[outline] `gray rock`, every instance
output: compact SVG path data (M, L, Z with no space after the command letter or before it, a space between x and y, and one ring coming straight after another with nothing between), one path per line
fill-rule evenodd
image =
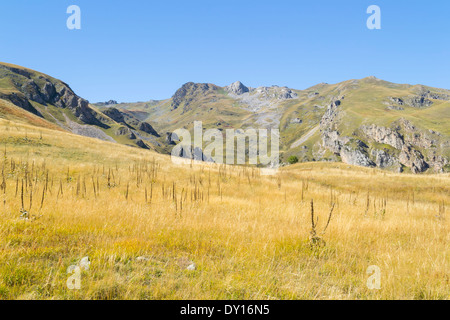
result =
M397 104L401 106L404 105L404 101L400 98L394 97L389 97L389 100L395 104Z
M40 90L38 86L32 79L29 80L23 84L21 90L27 99L34 101L43 105L46 105L46 102L42 96Z
M101 106L117 105L119 103L115 100L108 100L110 101L102 102L95 103L96 105Z
M133 140L137 139L136 134L132 131L130 130L128 137L129 139Z
M116 108L109 108L105 110L104 109L103 113L115 121L119 123L125 123L125 121L124 116L122 112Z
M166 135L165 139L165 143L169 145L174 145L176 144L172 136L173 134L170 132L166 132L165 135Z
M371 160L367 154L363 149L355 148L346 145L341 148L340 153L341 158L343 162L348 164L361 166L368 167L375 167L375 163Z
M412 96L414 97L409 97L405 99L405 104L412 107L417 108L422 108L429 107L434 104L433 103L432 101L428 99L423 96Z
M393 156L390 155L387 151L383 150L373 149L375 150L372 150L371 154L375 159L375 163L377 167L382 168L392 167L396 165L398 166L399 164L398 160Z
M392 105L394 106L388 106L387 108L388 110L392 110L403 111L404 109L403 107Z
M149 123L145 122L140 122L138 126L138 129L142 131L157 137L161 137L160 136Z
M249 92L249 88L242 84L240 81L237 81L226 87L225 88L226 91L233 94L240 95Z
M149 148L145 143L143 140L139 139L136 141L136 145L143 149L149 149Z
M120 127L115 131L115 135L118 136L126 135L131 133L130 129L127 127Z
M280 91L279 96L278 94L278 99L283 100L294 99L298 97L298 95L290 89L288 88L282 88Z
M404 145L400 153L399 158L400 163L404 164L405 166L410 167L413 173L417 173L424 172L427 168L428 170L429 166L424 160L424 158L422 154L418 151L414 149L410 146Z
M402 106L406 105L411 107L418 108L422 108L429 107L434 103L426 97L428 96L426 95L423 95L419 96L410 96L403 98L393 97L389 97L390 102L392 102L397 105Z
M206 157L201 149L197 147L194 148L191 144L190 146L184 146L182 149L181 147L179 151L176 155L175 153L174 156L182 158L189 159L206 162L213 162L215 161L211 158Z
M56 94L56 89L52 83L48 81L47 81L44 86L41 92L41 94L46 101L53 101L54 98Z
M366 135L368 139L372 140L378 143L390 145L399 151L398 162L405 166L409 167L413 173L418 173L423 172L430 167L422 153L418 150L416 148L430 149L436 142L417 130L417 128L409 121L401 118L398 122L398 126L394 129L373 125L361 127L362 132ZM440 169L440 164L443 163L442 159L435 158L439 161L436 164L436 168ZM408 134L404 136L398 131L403 130ZM382 162L380 158L380 163Z

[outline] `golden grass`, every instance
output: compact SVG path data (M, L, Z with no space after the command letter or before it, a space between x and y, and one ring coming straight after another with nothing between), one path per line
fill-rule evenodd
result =
M449 299L449 223L445 213L449 200L449 175L403 175L333 163L301 164L284 169L276 176L261 176L256 168L199 165L175 166L168 156L55 131L1 120L0 131L1 154L0 227L0 299ZM66 285L68 266L78 263L83 256L90 256L90 270L81 272L81 290L69 290ZM318 233L325 227L332 203L335 207L329 227L323 236L325 247L312 247L309 240L311 228L310 202L313 198ZM369 290L365 284L369 276L366 271L372 264L381 268L381 290ZM185 270L193 261L196 271ZM21 210L27 212L28 219L21 218Z

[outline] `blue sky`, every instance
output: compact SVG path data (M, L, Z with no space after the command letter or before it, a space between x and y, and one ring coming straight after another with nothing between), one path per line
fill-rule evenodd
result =
M126 102L169 98L185 81L208 82L223 86L238 80L249 86L278 85L299 89L303 89L321 82L333 83L373 75L392 82L430 85L450 89L450 1L384 0L317 0L313 1L291 0L264 1L242 0L213 1L195 0L188 1L166 0L162 1L136 0L121 1L111 0L15 0L0 2L0 61L17 64L49 74L68 83L77 94L93 102L113 99ZM370 30L366 28L367 7L373 4L380 6L382 15L382 30ZM77 4L81 9L81 30L70 30L66 28L67 6Z

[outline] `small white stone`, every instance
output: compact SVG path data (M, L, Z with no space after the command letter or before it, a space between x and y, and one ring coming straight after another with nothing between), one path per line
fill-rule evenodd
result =
M138 258L137 256L136 261L143 262L149 261L150 259L146 257L142 256L139 257Z
M194 263L192 264L187 267L187 270L193 271L196 270L196 266Z

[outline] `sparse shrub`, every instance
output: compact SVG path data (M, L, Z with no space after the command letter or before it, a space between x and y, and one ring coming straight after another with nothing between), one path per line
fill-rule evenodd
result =
M287 161L288 161L288 163L292 165L298 163L299 160L297 156L290 156Z

